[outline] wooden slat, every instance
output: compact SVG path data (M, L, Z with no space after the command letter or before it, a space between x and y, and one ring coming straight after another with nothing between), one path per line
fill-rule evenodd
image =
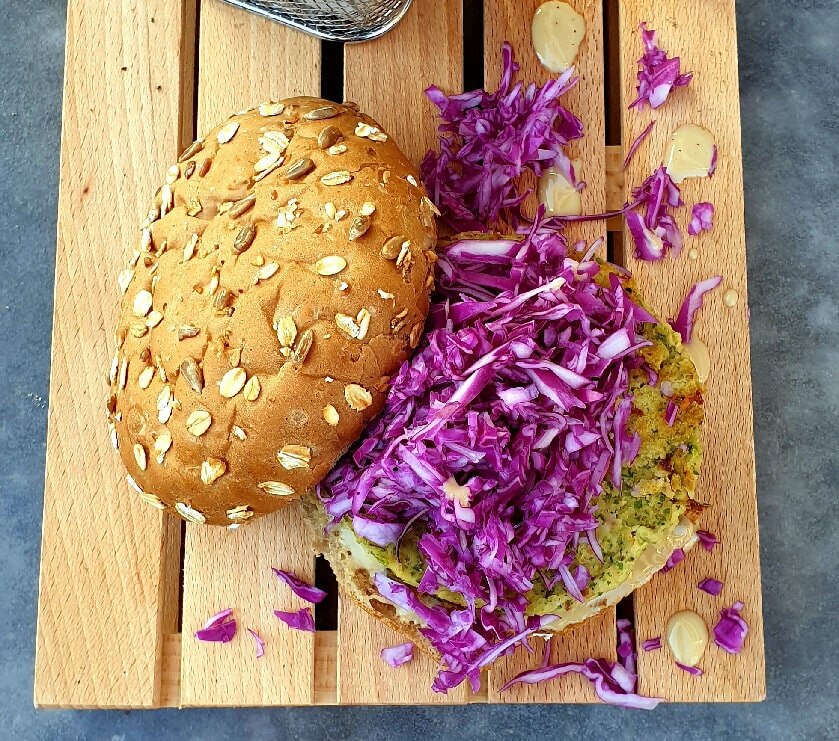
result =
M180 703L181 653L181 633L172 633L164 636L162 643L161 684L160 697L155 707L178 707Z
M690 87L677 90L653 115L658 121L650 137L631 163L626 175L627 187L638 184L661 162L670 133L681 123L696 123L714 132L719 152L718 169L712 179L690 179L681 186L686 207L679 211L683 228L693 203L709 199L716 207L713 231L696 239L688 237L688 248L696 246L698 259L686 256L650 264L633 259L629 247L627 261L645 295L663 317L674 316L691 283L720 273L724 284L706 299L695 334L710 347L712 369L705 398L704 463L698 489L699 498L712 505L702 516L702 526L720 535L723 546L710 555L698 548L675 571L657 577L634 597L639 640L662 633L667 617L678 609L695 609L713 626L721 607L739 599L745 603L744 616L752 627L742 655L731 656L712 645L701 662L706 674L698 679L676 669L667 650L640 655L640 689L676 701L752 701L764 698L765 688L757 518L755 491L743 197L734 0L672 0L666 4L650 0L621 2L620 28L623 93L623 131L626 145L651 119L650 111L635 112L625 107L635 96L634 69L642 48L637 26L644 20L658 32L661 46L682 59L683 68L696 74ZM721 598L713 598L695 589L698 581L709 574L726 582ZM726 308L721 298L728 287L736 290L741 298L734 308Z
M460 91L462 87L462 10L460 0L416 0L406 16L396 29L377 41L345 47L345 97L355 101L381 123L416 165L435 140L435 109L422 93L432 81L447 91ZM464 686L444 696L435 695L430 688L436 665L429 657L423 656L393 672L378 671L379 651L384 647L404 640L349 601L343 600L339 612L339 678L338 701L343 704L425 704L433 702L465 702L468 694Z
M281 566L311 581L314 573L311 548L299 525L302 516L296 505L237 531L187 526L181 682L181 706L255 706L312 704L314 697L314 634L290 629L273 616L273 610L296 610L308 605L272 576L271 566ZM197 642L192 634L212 613L234 606L240 630L235 641L229 644L209 644ZM252 639L244 630L253 627L267 643L265 656L257 661Z
M406 637L385 626L362 610L349 599L340 601L339 616L338 676L338 703L344 705L364 704L379 705L411 705L463 703L469 701L470 693L463 685L444 695L432 692L431 684L437 670L437 661L415 649L413 661L392 671L381 660L379 654L382 648L405 642Z
M71 0L68 9L55 300L35 678L35 704L47 707L152 707L159 699L163 633L174 629L170 595L164 578L179 550L163 515L140 503L125 484L123 466L110 446L104 422L108 369L120 299L115 276L127 263L150 198L180 147L182 126L191 125L191 100L181 109L185 83L179 58L192 59L191 0L139 0L133 3L101 3L90 0Z
M598 0L572 0L568 3L586 18L586 34L575 65L580 81L564 100L564 104L584 122L585 138L569 147L569 155L582 161L580 177L586 181L587 186L582 193L583 210L587 213L600 213L606 209L606 174L605 123L603 85L604 75L602 2ZM485 4L485 76L487 89L494 89L500 77L500 48L505 39L511 42L521 68L520 80L543 82L551 78L551 73L540 64L532 46L530 29L534 10L541 4L541 0L499 0ZM532 686L518 685L502 695L499 690L507 680L524 669L533 667L538 658L521 649L512 656L500 659L489 671L489 697L491 702L589 702L595 699L589 683L578 676L568 676L559 681ZM616 638L614 609L609 609L599 616L555 638L552 648L553 658L558 661L579 660L594 656L614 659ZM603 222L590 222L576 225L568 230L569 239L591 241L606 234Z
M337 704L337 642L338 634L337 630L316 631L315 638L315 678L314 701L315 705L332 705Z
M233 532L218 528L188 527L185 548L181 704L186 705L240 705L312 704L314 696L314 636L287 628L273 616L272 609L294 610L305 604L276 582L269 567L283 567L310 581L314 578L314 558L295 506ZM198 132L206 131L234 111L268 99L301 94L320 94L320 45L316 40L213 0L201 2L198 72ZM227 606L234 607L242 629L235 642L222 646L198 644L191 635L209 615ZM265 657L256 662L251 638L243 631L247 626L256 629L268 643Z

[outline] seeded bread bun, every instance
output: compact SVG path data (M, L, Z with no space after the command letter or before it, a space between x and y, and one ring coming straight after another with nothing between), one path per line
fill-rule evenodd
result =
M409 160L375 122L354 107L301 96L236 114L186 150L169 170L143 228L130 267L118 276L123 298L110 377L109 424L132 485L147 503L198 523L236 525L284 506L318 482L382 406L389 379L418 342L428 310L436 236L432 207Z

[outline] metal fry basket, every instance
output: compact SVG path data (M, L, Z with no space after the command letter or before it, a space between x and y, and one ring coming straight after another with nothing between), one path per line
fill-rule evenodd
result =
M224 0L230 4L245 9L324 40L351 42L365 41L383 35L398 23L411 5L412 0Z

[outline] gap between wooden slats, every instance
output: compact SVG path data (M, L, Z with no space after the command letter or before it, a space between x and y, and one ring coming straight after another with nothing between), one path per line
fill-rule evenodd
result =
M180 114L180 100L189 98L188 67L158 64L159 59L193 56L192 0L146 0L130 4L103 4L89 0L71 0L68 7L55 300L35 676L35 704L44 707L154 707L160 696L160 662L164 634L176 630L177 592L173 611L169 581L173 556L177 568L178 537L162 514L143 505L125 483L123 466L111 448L104 420L107 371L114 348L112 333L118 315L119 295L115 275L126 266L139 234L136 230L168 162L173 161L181 145L181 127L191 123L191 112Z
M627 188L637 185L662 161L669 136L680 123L697 123L714 132L719 151L718 167L713 179L689 179L681 187L686 205L678 215L683 231L694 202L712 200L716 208L713 231L696 238L687 237L683 255L652 264L634 260L627 235L626 263L659 316L673 317L692 282L719 274L725 278L720 288L706 298L695 333L711 348L712 368L705 399L704 462L697 490L698 499L711 505L703 514L700 525L718 534L723 544L710 555L699 547L669 574L661 574L635 594L635 618L638 641L663 633L667 617L679 609L695 609L711 626L717 621L719 609L741 599L745 603L744 616L751 626L743 654L732 657L711 644L700 663L706 674L695 678L676 668L667 650L639 654L640 691L678 701L755 701L766 695L754 467L738 81L734 0L708 0L698 3L687 0L635 0L620 3L620 37L623 95L623 141L627 146L653 117L658 122L626 172ZM660 45L672 56L681 56L683 70L695 72L691 86L676 90L658 111L630 111L626 106L635 97L635 63L643 48L637 27L643 20L658 32ZM715 576L726 583L722 596L716 599L696 589L696 584L705 576ZM725 307L721 298L728 287L736 290L741 298L734 308ZM693 246L699 251L697 260L684 254Z
M586 18L586 33L575 66L580 79L577 85L563 100L564 104L584 122L586 137L569 147L569 156L581 159L581 178L586 181L586 188L582 191L583 211L587 213L601 213L607 206L604 96L603 91L604 73L602 0L569 0L569 4ZM485 74L488 89L495 89L500 78L501 62L500 49L503 41L510 41L521 68L518 79L542 83L554 76L540 64L532 47L530 27L533 15L541 0L499 0L484 4ZM504 683L521 671L537 666L544 641L538 639L531 642L538 649L535 655L520 649L511 656L498 660L489 670L489 699L493 702L592 702L595 697L588 682L577 676L568 676L556 681L532 686L517 686L504 693L498 692ZM599 616L556 637L552 642L552 661L582 660L591 656L615 659L616 637L614 608L609 608ZM572 226L567 233L571 241L583 239L590 242L606 233L603 222L590 222Z
M358 103L362 109L378 120L416 165L435 140L435 110L422 93L432 81L448 92L462 90L463 60L462 12L460 0L415 0L403 21L392 31L377 41L345 46L345 97ZM436 671L436 661L417 652L413 661L394 672L379 669L381 648L405 641L404 637L375 620L348 599L342 599L339 608L338 672L338 702L342 704L418 704L464 702L469 698L464 686L444 695L433 694L430 686Z
M184 574L181 704L194 706L223 705L227 706L312 704L314 697L314 635L289 629L273 616L273 609L293 610L306 605L275 581L270 566L281 566L312 582L314 574L314 560L295 505L235 531L191 525L187 527ZM320 87L320 44L314 39L214 0L202 0L201 7L197 82L199 135L204 133L232 112L271 98L276 99L301 94L317 94ZM235 608L241 631L234 642L224 645L199 644L191 635L208 616L225 607ZM265 657L257 661L247 627L255 629L267 642Z

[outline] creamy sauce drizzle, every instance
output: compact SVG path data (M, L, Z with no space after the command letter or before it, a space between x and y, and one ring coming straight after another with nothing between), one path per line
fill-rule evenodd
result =
M666 171L677 185L687 178L708 176L711 166L715 144L713 134L705 128L692 124L685 124L678 127L672 135L665 157L665 163Z
M709 635L707 625L700 615L690 610L683 610L672 615L668 621L665 632L667 643L676 660L683 665L694 667L699 663L709 640Z
M696 369L699 381L703 383L708 379L710 372L710 355L708 347L698 338L694 337L689 343L685 343L683 347L691 359Z
M550 216L577 215L582 214L582 203L581 194L556 168L547 168L539 178L538 187L538 195L540 203L544 204L546 208L546 214ZM573 162L575 175L579 176L578 161Z
M738 301L739 296L736 290L732 289L728 289L723 296L723 301L726 306L730 308L735 307Z
M554 0L541 4L534 14L531 29L533 47L542 65L552 72L557 73L564 72L573 65L581 43L585 35L586 26L584 18L566 3Z

